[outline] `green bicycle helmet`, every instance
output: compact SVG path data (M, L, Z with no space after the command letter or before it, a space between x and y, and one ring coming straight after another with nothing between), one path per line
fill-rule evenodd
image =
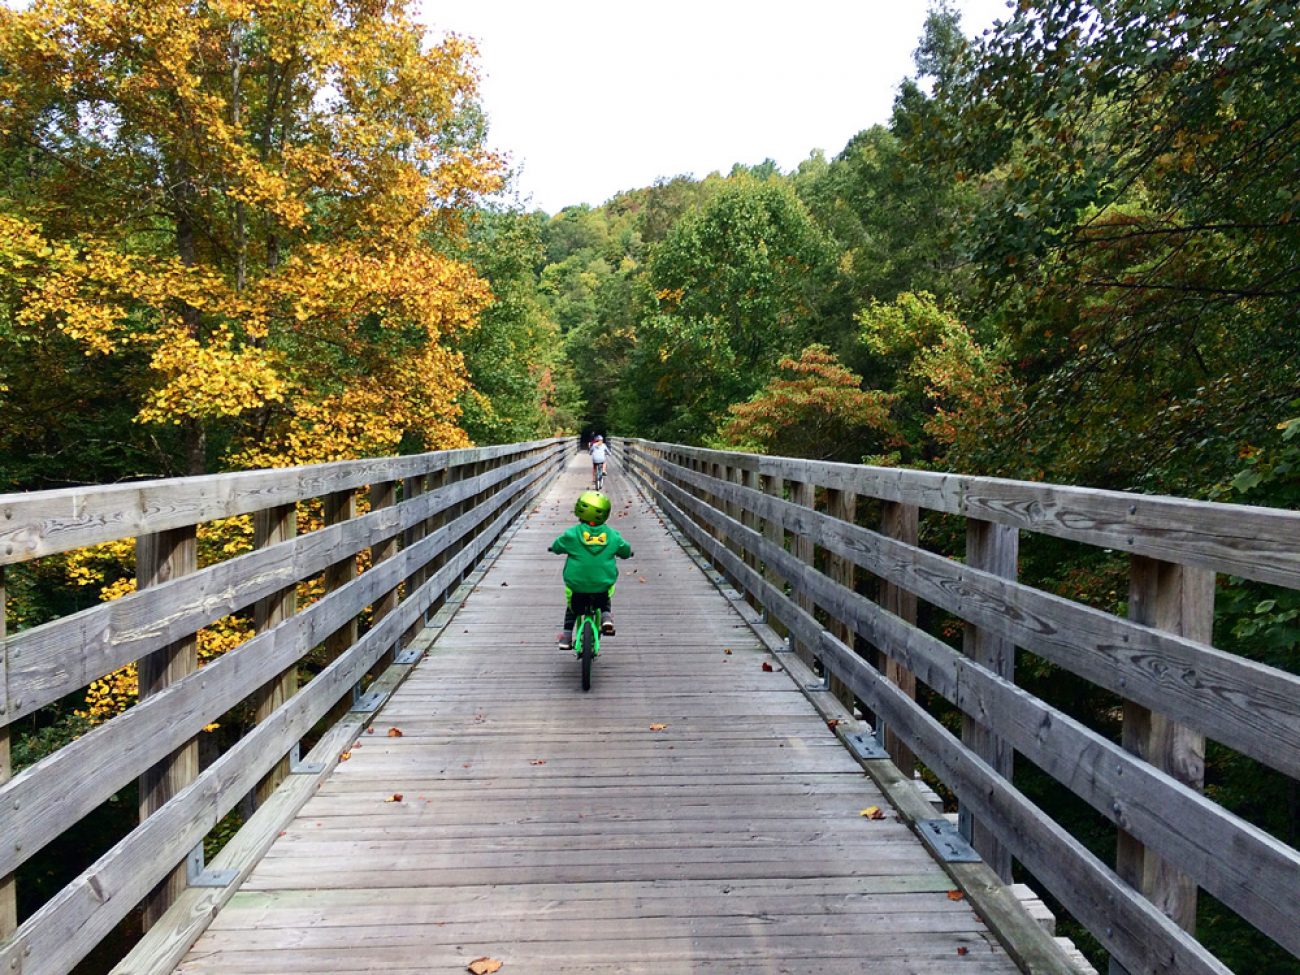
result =
M598 525L605 523L610 514L612 506L607 496L595 491L585 491L579 497L575 504L574 513L580 521Z

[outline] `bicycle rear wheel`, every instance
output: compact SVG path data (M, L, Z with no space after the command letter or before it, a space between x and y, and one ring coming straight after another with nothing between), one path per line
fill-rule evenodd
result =
M585 617L579 620L579 624L575 632L575 651L581 662L582 688L585 692L590 690L592 666L595 656L595 646L596 634L590 617Z

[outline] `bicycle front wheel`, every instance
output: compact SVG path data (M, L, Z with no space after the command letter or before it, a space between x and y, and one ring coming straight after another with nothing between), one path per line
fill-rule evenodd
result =
M592 666L595 658L595 634L589 620L583 619L575 634L575 651L580 660L581 668L582 690L590 691Z

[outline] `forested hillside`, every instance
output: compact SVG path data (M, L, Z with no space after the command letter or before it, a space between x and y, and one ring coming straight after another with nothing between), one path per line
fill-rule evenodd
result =
M511 174L489 147L492 105L479 102L473 45L429 38L406 1L39 0L20 12L0 7L0 492L516 441L584 430L815 458L962 471L1292 508L1300 501L1300 33L1295 0L1020 0L994 29L972 40L948 6L934 6L889 119L785 172L771 162L667 179L551 215L501 203ZM82 552L9 574L7 613L11 631L131 587L131 552ZM1300 602L1293 593L1222 579L1217 646L1300 672ZM1207 779L1219 800L1296 845L1300 834L1298 784L1211 750ZM1024 550L1024 578L1078 600L1121 612L1127 595L1125 562L1041 542ZM127 672L17 729L18 765L134 699ZM1202 936L1243 972L1294 973L1297 965L1206 899ZM1117 734L1116 703L1029 658L1022 671L1037 693L1096 726ZM233 522L199 541L227 553L248 548L252 529ZM1087 812L1060 810L1108 858L1114 841ZM205 634L209 658L247 637L247 620ZM1023 767L1023 787L1050 808L1049 786Z

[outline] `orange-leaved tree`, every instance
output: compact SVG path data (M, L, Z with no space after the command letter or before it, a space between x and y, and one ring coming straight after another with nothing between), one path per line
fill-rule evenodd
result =
M805 348L798 359L787 357L779 361L780 373L748 401L730 406L732 418L718 430L721 445L763 453L818 459L860 460L865 450L889 444L894 429L888 413L894 396L879 390L863 390L861 377L844 367L824 345L813 345Z

